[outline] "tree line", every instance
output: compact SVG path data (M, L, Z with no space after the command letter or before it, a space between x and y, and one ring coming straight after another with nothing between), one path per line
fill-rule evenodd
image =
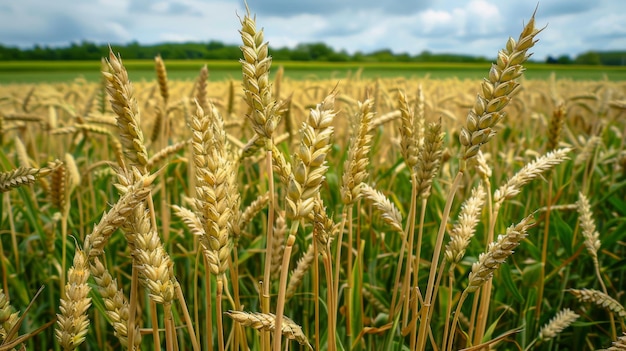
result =
M292 48L282 47L269 49L273 58L280 61L316 61L341 62L491 62L490 58L451 54L437 54L426 51L416 55L405 53L395 53L390 50L380 50L368 53L358 52L351 54L343 50L337 51L324 43L305 43ZM144 45L134 42L122 45L112 45L114 51L118 52L126 59L151 59L160 54L164 59L177 60L191 59L214 60L238 60L242 56L238 45L227 44L217 41L210 41L205 43L192 42L180 43L164 43L152 45ZM55 47L36 45L30 48L20 48L0 45L0 61L27 60L97 60L108 55L108 45L94 43L87 41L74 43L64 47ZM566 55L558 57L548 57L544 62L555 64L626 65L626 52L592 52L581 54L573 58Z

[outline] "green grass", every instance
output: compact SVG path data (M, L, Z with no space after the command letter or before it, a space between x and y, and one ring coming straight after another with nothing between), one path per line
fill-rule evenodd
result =
M344 79L359 72L362 78L384 78L395 77L418 78L428 77L436 79L456 78L461 79L481 79L489 68L489 64L429 63L339 63L317 62L275 62L273 67L284 66L285 76L292 79ZM0 84L18 83L69 82L81 77L89 81L99 80L100 63L89 61L10 61L0 63ZM615 81L626 80L626 67L554 65L535 64L530 65L526 76L530 79L546 79L553 71L559 79L587 80L607 80ZM210 72L210 79L216 81L228 79L240 79L241 71L239 62L221 61L174 60L165 62L168 70L169 79L190 80L195 78L203 64L207 64ZM129 60L123 62L129 69L131 81L153 80L155 76L153 60Z

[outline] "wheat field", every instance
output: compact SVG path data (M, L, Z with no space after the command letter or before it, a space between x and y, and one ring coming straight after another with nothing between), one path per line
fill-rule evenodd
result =
M566 350L626 350L624 295L626 207L626 83L609 81L533 80L524 79L524 65L543 31L532 16L517 39L508 39L482 81L453 79L361 78L358 73L342 80L294 80L286 77L281 66L273 67L266 40L249 13L241 18L242 79L212 81L209 66L199 67L196 81L168 80L166 62L156 56L154 81L130 82L122 59L112 51L102 62L101 82L0 85L0 190L3 196L0 208L0 349L65 350L161 349L170 350Z

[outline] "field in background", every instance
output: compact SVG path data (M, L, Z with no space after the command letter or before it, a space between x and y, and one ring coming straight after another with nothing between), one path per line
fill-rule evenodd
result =
M454 78L463 79L481 79L489 68L489 64L423 63L326 63L304 62L274 62L274 67L284 66L285 76L291 79L343 79L356 75L366 78L391 78L395 77L416 78L430 77L436 79ZM17 83L68 82L81 77L89 81L96 81L100 79L100 62L76 61L42 61L40 62L0 62L0 84ZM528 64L527 79L546 79L553 73L560 79L587 80L600 80L607 79L611 81L626 80L626 67L612 66L587 66ZM168 74L171 79L182 80L194 80L199 69L206 63L210 72L210 79L214 81L230 79L240 79L241 75L240 65L236 62L224 61L168 61ZM154 64L151 60L138 61L130 60L124 63L128 66L130 78L135 81L155 79Z

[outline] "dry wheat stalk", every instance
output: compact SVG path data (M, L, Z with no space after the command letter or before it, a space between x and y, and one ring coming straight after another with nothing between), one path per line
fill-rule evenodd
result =
M379 116L372 120L372 122L369 127L368 132L374 132L374 130L381 126L385 124L393 121L399 118L401 118L401 111L392 111L390 112L389 112Z
M257 330L262 330L273 331L275 328L275 314L267 314L255 312L233 311L226 311L224 314L242 325L251 327ZM302 331L301 327L284 315L281 327L282 335L289 339L294 340L301 344L307 346L311 351L313 349L308 340Z
M207 88L209 73L208 69L205 64L201 69L196 81L195 90L195 98L197 102L203 110L208 110L208 95Z
M50 194L49 196L51 204L61 212L64 213L66 204L66 169L65 164L61 164L57 167L51 172L51 179Z
M476 156L476 159L477 163L476 168L477 172L483 180L489 180L492 174L492 171L487 161L485 154L481 151L480 150Z
M429 198L433 179L439 170L443 151L443 143L444 133L441 132L441 118L438 123L430 123L426 128L423 146L420 150L417 162L417 168L414 172L416 176L418 194L423 198Z
M400 91L398 95L398 108L401 113L400 139L401 152L407 167L410 171L412 175L417 164L419 152L419 138L416 130L415 115L413 111L410 107L406 99L404 92Z
M176 205L172 205L173 210L175 215L183 220L183 221L190 233L197 237L201 240L206 240L206 238L203 225L196 213L184 207ZM205 242L205 245L208 245L208 242Z
M342 177L341 194L342 200L344 204L350 204L355 202L358 198L360 194L359 185L365 181L368 175L367 168L369 164L369 158L368 156L371 145L372 136L369 132L369 126L373 117L373 100L367 100L363 103L359 102L359 108L358 117L359 123L357 132L351 139L347 159L344 164Z
M292 272L287 288L286 293L286 297L287 299L291 297L295 294L296 290L299 286L304 276L311 266L315 257L314 245L310 244L307 249L307 250L303 255L298 261L296 267Z
M17 155L19 166L19 167L28 168L31 166L30 159L26 150L26 148L22 140L18 135L14 139L15 150Z
M415 136L417 140L418 144L418 148L421 149L423 145L424 140L425 128L425 101L426 103L424 92L421 84L419 84L415 104Z
M163 109L160 105L156 105L155 107L154 105L155 113L153 128L150 137L150 141L154 143L160 136L162 132L163 121L164 117L164 113Z
M596 229L595 222L592 215L589 202L586 196L581 192L579 192L579 199L577 202L577 208L579 215L579 222L582 229L582 233L585 239L584 243L588 252L596 263L598 259L597 253L601 245L599 238L599 234Z
M166 106L170 95L169 92L167 74L166 68L163 60L159 54L155 58L155 67L160 94Z
M41 116L35 114L21 113L15 113L11 114L7 114L3 115L3 119L7 121L14 121L33 122L38 122L38 123L42 122L42 120Z
M521 169L503 185L494 192L494 202L497 206L507 199L509 199L519 194L522 187L534 179L538 177L543 173L552 169L557 165L568 159L567 154L572 150L568 148L564 148L551 151L546 154L527 164Z
M608 310L613 312L622 318L626 318L626 310L619 302L608 295L600 291L592 289L569 289L568 291L574 295L579 301L584 302L591 302L595 304Z
M337 226L328 215L321 199L318 198L314 207L313 232L313 238L317 241L320 252L326 254L329 248L329 244L334 238Z
M288 186L290 179L292 176L292 167L291 163L286 160L284 154L274 145L272 145L272 152L273 170L279 178L284 186ZM261 140L260 138L256 140Z
M379 211L384 222L391 226L395 230L399 233L403 234L402 221L402 217L399 210L396 207L386 196L366 183L361 183L358 187L364 199L371 203L375 209Z
M185 140L168 146L162 149L156 153L147 161L146 166L148 170L153 168L157 164L158 164L169 156L174 154L185 148L190 142L190 140Z
M389 308L381 301L375 296L373 294L371 291L364 287L361 291L364 298L378 311L382 313L389 313Z
M624 333L624 334L617 339L618 340L613 341L612 346L607 349L603 350L604 351L626 351L626 333Z
M541 328L539 334L539 338L542 340L548 340L554 338L559 334L566 328L579 318L579 315L567 308L565 308L557 313L555 317L548 323Z
M525 70L522 64L527 61L531 54L527 51L536 43L535 36L542 30L535 28L535 19L533 15L522 31L517 42L513 38L509 38L505 48L499 51L497 61L491 68L488 78L483 81L480 92L477 97L473 107L467 114L467 126L462 128L459 139L464 148L463 159L470 162L476 155L482 145L490 140L495 134L495 127L505 114L502 110L520 90L520 85L517 80Z
M87 312L91 304L91 300L88 296L91 289L86 282L90 275L87 257L84 252L77 248L74 257L73 265L68 272L68 278L63 295L60 301L60 314L57 314L57 325L55 331L55 335L61 347L65 350L73 350L79 346L85 339L89 325L89 320Z
M133 236L129 241L133 241L134 250L132 254L138 265L142 283L148 291L149 295L154 302L170 305L175 297L175 290L177 283L175 280L173 272L173 262L168 254L164 249L156 229L152 227L149 212L145 210L144 204L139 204L135 209L133 217L129 225L131 230L126 230L127 236Z
M282 262L284 251L284 243L287 231L287 224L285 220L285 216L282 212L277 212L277 216L273 232L271 255L271 260L270 275L272 279L279 279Z
M549 125L547 150L553 150L558 146L561 134L561 131L565 121L565 105L562 101L553 112Z
M103 214L100 222L96 225L91 233L85 237L84 244L84 251L88 257L94 257L102 255L109 238L114 232L126 222L133 213L133 211L150 193L151 188L150 186L156 176L153 175L147 177L136 174L138 181L129 186L122 186L123 194L108 213Z
M445 258L452 263L459 263L463 257L471 239L474 235L476 227L480 220L480 217L485 201L486 192L480 183L478 186L472 189L471 195L462 205L458 220L450 232L450 240L445 249Z
M67 180L68 190L68 194L70 194L79 186L81 182L81 178L80 173L76 164L76 162L72 154L66 153L64 159L64 163L66 167L68 174Z
M239 221L236 226L240 228L237 232L245 231L245 229L255 216L266 206L269 201L269 194L263 193L264 194L259 194L257 198L248 205L244 210L239 217Z
M90 264L90 271L96 283L98 291L104 302L105 312L109 322L113 327L115 336L119 339L121 345L124 349L128 349L128 321L130 313L129 304L128 300L121 289L118 287L117 280L113 278L109 272L96 256ZM141 342L141 336L138 324L135 329L133 346L138 349Z
M580 165L586 163L590 159L596 148L600 144L602 140L599 136L594 135L587 139L583 139L581 143L583 144L578 151L578 153L574 161L574 165ZM583 137L578 137L581 139Z
M34 183L36 179L46 176L52 172L55 169L61 165L60 161L49 162L48 167L38 168L27 168L21 167L11 171L5 172L0 172L0 192L5 192L23 185Z
M333 133L332 123L335 116L334 107L335 94L331 94L324 99L322 103L317 105L315 109L311 109L308 117L301 129L301 142L295 156L292 174L289 178L286 201L286 214L288 218L295 220L308 217L313 210L316 196L324 179L324 175L327 171L326 158L331 146L330 140Z
M219 277L226 271L231 248L230 235L230 223L233 210L232 202L233 198L231 182L232 163L228 159L225 146L226 141L225 132L219 129L220 124L213 108L209 108L206 112L197 104L197 110L191 121L193 157L196 174L196 202L195 206L204 229L206 241L200 241L209 245L204 247L205 253L209 251L213 253L207 256L211 272Z
M507 258L513 254L513 251L527 235L527 230L532 224L532 214L517 224L509 227L504 235L500 235L496 241L489 244L488 250L480 255L478 261L474 263L468 278L469 282L465 292L476 292L484 283L492 278L493 274Z
M0 344L5 341L9 333L14 327L18 321L19 317L19 312L17 312L13 306L11 306L9 301L7 297L4 293L2 289L0 289Z
M108 66L108 71L103 71L102 73L106 81L106 91L110 98L111 105L113 110L117 116L117 124L119 131L121 141L124 148L124 154L131 162L131 166L137 167L143 171L148 160L148 155L144 143L143 133L140 126L140 120L139 109L134 94L134 89L128 78L128 73L123 65L120 57L115 56L111 49L109 53Z
M240 32L243 44L240 47L244 57L240 61L242 65L243 79L243 85L246 102L250 108L250 113L246 115L251 120L252 127L256 134L266 139L271 139L274 131L278 123L278 116L276 103L272 96L271 85L269 78L269 71L272 60L268 53L268 43L263 41L263 30L257 31L255 21L248 12L241 21L242 28Z

